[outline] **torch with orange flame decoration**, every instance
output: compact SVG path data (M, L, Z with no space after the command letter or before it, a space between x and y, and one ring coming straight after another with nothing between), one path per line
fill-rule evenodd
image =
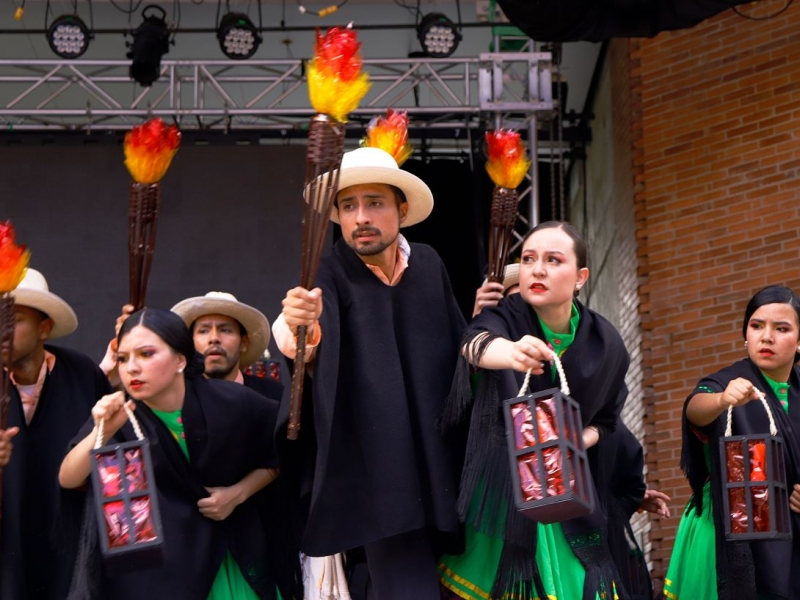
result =
M180 133L175 125L167 127L161 119L154 118L134 128L126 134L124 144L125 164L133 179L129 188L129 209L128 213L129 229L128 243L129 255L129 275L130 291L129 302L137 310L144 306L155 243L156 230L160 201L160 181L164 176L180 144Z
M0 430L7 429L8 409L10 398L10 369L6 368L11 360L15 323L15 302L11 294L16 288L24 277L30 258L30 253L24 245L17 245L15 230L11 222L0 222ZM0 471L0 502L2 502L2 471Z
M413 147L408 141L408 117L406 111L396 111L389 108L386 117L376 117L371 120L367 128L367 137L362 141L363 146L382 149L393 157L399 167L408 159L413 152Z
M314 57L307 67L307 78L310 101L317 114L311 119L307 146L303 212L301 268L301 286L307 289L313 288L339 179L339 171L344 150L345 122L348 114L355 109L370 87L368 75L362 69L360 46L354 29L333 27L324 34L317 32ZM287 437L293 441L299 434L301 402L305 372L306 327L302 326L298 328L297 350L292 379L292 389Z
M516 189L522 182L531 165L519 133L509 130L500 129L486 133L486 139L488 159L486 169L495 186L493 193L490 216L488 271L487 281L502 283L504 268L507 263L513 237L513 228L516 220L519 195Z

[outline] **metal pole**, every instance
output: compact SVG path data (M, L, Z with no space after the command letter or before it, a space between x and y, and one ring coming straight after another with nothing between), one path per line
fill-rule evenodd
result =
M530 228L535 227L540 222L539 207L539 188L538 165L538 121L536 113L532 113L528 124L529 130L528 134L531 160L531 170L530 174L531 182L531 187L529 197L529 208Z

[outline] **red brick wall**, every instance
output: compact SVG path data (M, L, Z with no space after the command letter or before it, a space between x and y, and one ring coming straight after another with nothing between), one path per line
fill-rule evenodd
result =
M781 283L800 291L800 43L800 3L796 3L772 20L750 21L728 11L689 30L661 34L653 39L633 40L630 45L630 72L633 125L633 160L643 342L645 422L649 485L672 495L673 519L653 522L651 535L654 576L662 579L667 566L680 514L689 490L679 469L681 412L684 399L699 378L745 355L740 330L744 307L751 294L766 284ZM741 7L748 14L762 16L784 6L784 0L766 1Z

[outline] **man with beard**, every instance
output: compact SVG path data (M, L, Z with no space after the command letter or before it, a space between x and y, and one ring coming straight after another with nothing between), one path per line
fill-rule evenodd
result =
M242 370L256 361L266 350L270 337L269 323L265 315L256 309L239 301L231 294L223 292L209 292L205 296L189 298L177 303L171 310L180 316L191 330L197 351L204 356L205 364L205 376L214 379L223 379L243 384L266 397L280 402L284 387L273 379L244 374Z
M111 390L105 377L89 357L64 347L51 345L46 342L72 334L78 326L76 314L66 301L49 291L45 277L38 270L28 269L24 278L12 295L15 300L15 319L13 345L10 357L4 355L11 381L7 429L0 438L0 465L3 471L2 510L0 522L0 598L19 600L62 600L67 597L76 549L67 543L66 536L56 534L58 503L83 506L83 493L72 491L59 496L57 475L68 443L87 419L95 402ZM70 528L71 523L59 523L59 534Z
M456 304L444 265L432 247L407 242L398 229L424 221L434 207L431 191L420 178L399 169L393 157L381 149L365 147L345 154L341 166L339 187L331 219L341 225L342 237L323 256L317 277L318 288L309 291L298 286L288 292L273 330L279 348L290 360L295 358L297 327L308 327L306 360L310 362L298 442L285 442L284 455L298 455L308 512L302 550L309 556L323 556L363 547L370 579L369 597L381 600L439 600L436 554L460 530L455 509L459 467L454 445L443 438L435 425L451 383L465 321Z

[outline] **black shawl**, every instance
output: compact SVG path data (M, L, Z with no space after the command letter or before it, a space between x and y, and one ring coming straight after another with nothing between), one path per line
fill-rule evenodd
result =
M231 486L255 469L277 467L272 436L276 422L276 406L246 387L232 382L196 378L188 380L182 415L190 461L186 459L168 428L144 403L137 402L136 415L149 442L164 533L165 559L160 567L117 575L108 574L99 559L98 533L90 491L83 519L81 546L69 598L130 600L150 598L206 599L227 551L231 552L246 580L262 599L275 600L278 574L273 572L274 562L268 554L262 505L265 495L258 493L236 508L225 521L206 519L195 505L199 499L208 495L204 487ZM129 422L112 439L122 443L136 439ZM77 443L93 429L91 419L72 443Z
M268 377L260 377L243 373L244 385L263 396L270 399L280 402L283 396L284 386L280 382Z
M3 471L3 497L0 542L2 557L0 564L0 598L18 600L62 600L67 594L76 548L59 544L54 533L59 501L58 473L67 445L89 416L94 403L111 390L106 377L88 357L72 350L48 345L46 349L56 357L55 367L46 377L32 421L26 424L19 394L12 385L8 416L8 427L19 426L20 432L15 438L11 461ZM63 502L82 504L82 495L77 492L63 495Z
M608 541L610 552L619 573L619 582L633 599L652 599L652 584L642 550L637 541L630 525L630 519L641 505L647 488L643 475L644 461L642 445L620 419L614 432L607 436L598 444L596 453L598 494L608 521Z
M458 505L460 517L487 535L504 537L505 545L492 596L500 597L507 592L518 595L525 600L544 593L535 560L537 524L516 511L513 500L502 409L503 400L517 396L525 375L508 370L485 371L473 399L470 388L470 366L463 357L459 364L443 419L444 423L450 425L460 422L471 408L472 414ZM579 402L584 427L590 424L597 425L602 439L613 431L627 395L624 379L630 360L619 333L606 319L577 302L580 320L573 342L561 358L572 396ZM605 517L596 498L597 508L591 515L562 523L567 540L586 569L584 600L591 600L601 588L610 589L614 573L605 538ZM494 339L501 337L515 341L528 334L545 339L536 312L516 293L501 301L498 306L484 309L471 323L464 337L465 344L484 332L490 333L480 345L479 354ZM548 367L543 375L531 377L529 387L531 393L556 387ZM480 501L478 510L469 510L476 492Z
M720 477L714 475L711 479L712 504L716 537L717 559L717 584L720 600L791 599L800 598L800 515L790 511L793 539L787 541L725 542L722 508L722 483ZM702 511L702 487L710 477L703 450L703 442L686 419L686 406L694 395L705 392L700 386L711 389L715 393L724 391L730 381L740 377L748 379L760 390L765 393L775 419L779 436L783 437L787 476L790 494L793 485L800 482L800 443L795 432L800 432L800 367L793 367L789 381L789 415L785 412L776 396L756 365L750 359L744 359L701 380L684 403L682 467L694 492L693 505L698 514ZM768 433L769 429L767 416L761 403L752 401L733 410L733 435ZM706 427L697 429L708 438L712 474L721 473L719 450L720 441L724 434L727 413L723 413L715 422Z
M313 557L329 555L409 531L426 528L442 534L442 541L460 530L455 508L460 464L455 449L437 430L437 420L448 392L465 323L454 298L443 262L431 247L413 243L408 266L396 287L382 283L341 238L322 258L317 280L322 292L324 306L320 321L322 337L313 366L313 377L306 381L302 425L298 442L286 442L286 454L296 454L283 465L293 464L304 472L301 478L308 515L302 550ZM295 458L300 447L304 449L304 458Z

